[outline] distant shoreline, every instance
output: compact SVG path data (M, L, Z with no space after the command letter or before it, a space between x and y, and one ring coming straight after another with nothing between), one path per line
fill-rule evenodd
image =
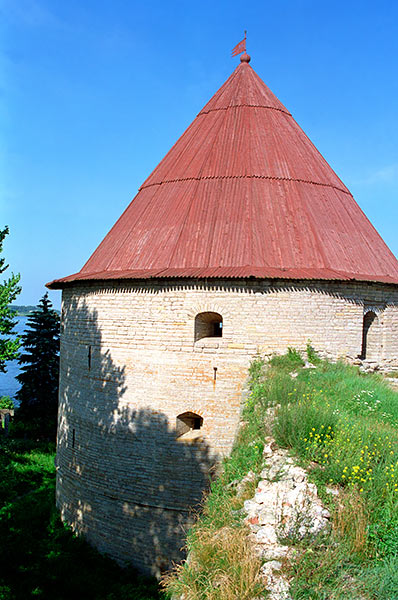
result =
M11 305L11 307L10 307L16 316L28 316L32 311L36 309L36 306L26 305Z
M29 316L32 312L38 308L37 306L29 305L11 305L10 307L16 316ZM59 310L53 309L59 314L61 314Z

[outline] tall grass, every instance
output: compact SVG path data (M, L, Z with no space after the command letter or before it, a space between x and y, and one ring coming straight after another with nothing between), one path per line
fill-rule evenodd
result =
M178 566L173 574L165 577L163 581L169 592L178 595L183 594L184 600L252 600L264 592L264 587L259 574L261 561L254 553L245 528L224 526L218 529L202 527L196 529L195 542L188 563Z

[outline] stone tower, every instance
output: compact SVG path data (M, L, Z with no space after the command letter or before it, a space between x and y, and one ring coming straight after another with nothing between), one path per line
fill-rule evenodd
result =
M231 449L239 419L241 391L250 360L257 353L284 352L289 345L303 350L310 338L315 349L331 359L371 360L386 368L398 368L398 262L358 206L352 196L289 113L251 68L248 55L243 54L239 65L139 189L137 195L79 273L51 282L48 287L63 289L60 396L57 465L57 501L63 518L100 550L123 562L131 562L144 571L155 573L178 558L192 507L200 501L211 466Z

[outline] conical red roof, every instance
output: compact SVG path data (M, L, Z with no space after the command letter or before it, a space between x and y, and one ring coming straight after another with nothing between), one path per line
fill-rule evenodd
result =
M134 199L79 273L50 283L50 287L61 287L65 283L78 280L165 277L239 277L360 280L398 283L398 262L354 200L351 194L285 108L252 69L244 55L242 62L204 108L143 184Z

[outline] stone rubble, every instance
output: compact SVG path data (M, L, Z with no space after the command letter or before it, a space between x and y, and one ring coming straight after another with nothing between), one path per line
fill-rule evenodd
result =
M317 494L317 487L308 481L307 474L303 468L297 466L286 450L277 448L275 439L267 437L263 455L266 465L261 474L261 478L253 499L244 501L244 509L247 515L245 519L251 530L251 534L256 550L264 561L261 573L265 580L270 600L290 600L289 584L282 571L285 562L294 556L295 551L291 544L308 536L314 536L329 526L330 513L323 506Z
M397 389L398 389L398 378L394 377L387 377L386 375L385 379L390 385L392 388Z

